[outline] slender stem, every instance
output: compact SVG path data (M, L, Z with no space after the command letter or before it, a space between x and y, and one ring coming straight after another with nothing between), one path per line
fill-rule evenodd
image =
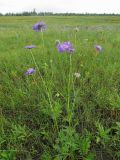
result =
M0 122L1 126L0 129L3 134L4 132L3 123L3 119L2 108L0 108Z
M43 54L45 49L43 48L45 48L44 45L45 47L44 42L44 38L43 31L40 33L42 33L42 37L43 49Z
M76 46L77 41L76 38L77 40L77 35L75 31L75 48Z
M53 114L54 112L53 105L52 104L50 94L47 86L45 81L42 76L39 68L37 64L34 56L32 52L32 50L30 50L31 56L36 67L38 71L43 84L47 93L48 100L50 105L51 111ZM57 130L58 130L57 120L55 119L54 119Z
M46 89L48 96L49 103L51 108L52 114L54 114L54 110L53 107L50 96L50 92L48 91L47 84L46 86L44 79L43 82L44 80L44 85ZM44 39L44 35L42 30L41 34L42 32L42 37L43 49L43 53L44 55L45 48ZM54 122L57 129L58 131L58 127L57 120L58 119L54 118ZM42 79L43 79L43 78L42 77Z
M75 105L75 97L76 99L75 95L76 97L75 92L75 88L74 84L73 75L72 76L72 81L73 93L73 109ZM77 30L75 33L75 37L74 41L75 45L75 49L77 46Z
M31 55L34 63L38 71L43 84L47 92L47 94L50 106L53 111L53 109L51 101L50 96L46 83L43 78L41 74L40 70L37 64L33 54L31 50L30 51Z
M34 63L38 71L40 72L40 71L35 59L31 49L30 50L31 56Z
M67 110L69 118L69 125L71 122L71 113L72 113L70 109L70 92L71 88L70 87L71 80L71 76L72 62L72 58L71 57L72 55L70 53L70 59L69 63L70 61L69 72L68 85L68 93L67 106Z
M76 97L75 93L75 89L74 82L75 84L73 77L72 75L72 80L73 92L73 107L74 109Z

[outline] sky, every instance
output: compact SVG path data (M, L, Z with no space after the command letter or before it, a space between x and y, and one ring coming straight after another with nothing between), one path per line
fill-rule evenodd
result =
M45 12L64 13L68 12L77 13L114 13L120 13L120 0L0 0L0 13L5 13L12 12L16 13L26 11L31 11L35 8L37 12Z

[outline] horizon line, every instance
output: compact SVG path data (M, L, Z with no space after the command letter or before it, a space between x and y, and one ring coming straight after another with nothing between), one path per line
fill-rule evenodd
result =
M28 13L32 12L36 14L43 13L49 13L54 15L55 14L99 14L97 15L102 14L118 14L116 15L120 14L120 13L108 12L110 13L104 12L100 13L92 12L59 12L45 11L39 11L41 12L36 11L32 10L34 11L30 10L32 11L28 11L16 12L5 12L7 13L0 12L0 14L4 14L2 15L9 14L22 14L26 12Z

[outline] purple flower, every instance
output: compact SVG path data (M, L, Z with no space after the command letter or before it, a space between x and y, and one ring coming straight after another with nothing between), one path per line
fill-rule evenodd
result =
M97 52L102 52L103 49L102 46L98 45L94 45L94 49L95 48Z
M27 45L29 46L26 46L23 48L30 49L37 47L34 45Z
M45 31L47 27L45 23L41 21L42 22L39 22L33 25L33 30L37 32L38 32L41 31L39 32Z
M63 44L61 43L60 42L57 46L58 52L65 52L66 51Z
M73 53L74 51L74 49L71 43L72 42L62 42L64 43L59 43L57 46L58 52L64 52Z
M29 75L33 74L36 70L33 68L29 68L25 73L25 75Z

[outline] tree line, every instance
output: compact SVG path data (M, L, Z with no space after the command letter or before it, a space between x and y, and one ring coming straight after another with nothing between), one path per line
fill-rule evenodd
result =
M120 16L120 14L113 14L115 13L108 14L104 13L100 14L94 13L60 13L46 12L41 12L37 13L35 10L30 12L26 11L25 11L21 13L8 13L4 14L0 13L0 16L85 16L83 15L92 16L98 16L96 15L101 16L105 15L108 16Z

